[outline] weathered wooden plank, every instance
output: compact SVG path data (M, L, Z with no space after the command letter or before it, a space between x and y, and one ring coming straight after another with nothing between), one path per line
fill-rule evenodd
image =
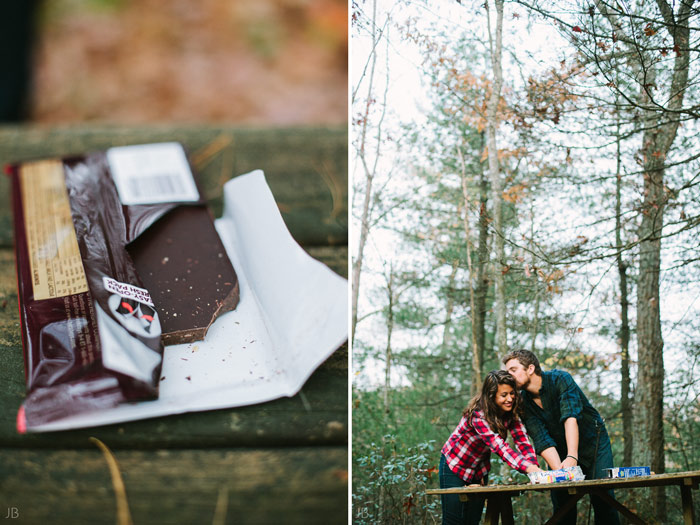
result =
M347 246L309 246L304 249L313 257L324 263L341 276L347 279L348 277L348 266L349 262L348 257L348 250Z
M213 523L218 502L220 523L347 523L347 450L343 447L320 447L293 449L278 447L274 449L227 450L113 451L125 486L130 513L135 524L174 524ZM96 448L82 451L48 451L0 449L0 514L3 519L11 509L16 509L17 523L69 523L114 524L116 515L115 494L107 465L101 453Z
M347 365L348 361L347 344L340 348L314 373L297 396L250 407L181 415L85 430L20 436L15 431L15 415L25 395L24 370L20 337L14 261L12 250L4 247L0 252L0 386L0 446L25 447L91 447L88 437L95 436L118 448L204 447L217 446L264 446L326 444L347 444ZM347 275L347 248L313 247L309 252L342 274Z
M700 470L694 471L674 472L627 478L606 478L578 481L560 482L556 484L557 489L614 490L625 488L633 488L657 486L682 485L689 479L693 485L700 477ZM499 484L486 486L469 486L441 489L427 489L426 494L437 495L449 493L459 493L479 495L494 493L516 493L530 491L548 491L552 489L553 484Z
M178 127L85 127L43 128L28 126L2 126L0 130L0 165L16 161L71 154L128 144L165 141L180 141L185 145L192 163L199 175L205 192L217 217L221 212L221 187L229 178L257 169L263 169L290 232L303 245L347 245L348 186L347 127L324 128L248 129L243 128L202 126ZM0 177L0 245L12 245L11 217L8 195L9 182L6 177Z

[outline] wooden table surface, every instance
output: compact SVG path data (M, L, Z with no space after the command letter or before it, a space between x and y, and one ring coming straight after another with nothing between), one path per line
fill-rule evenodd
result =
M445 494L485 495L492 494L511 494L515 495L530 491L548 491L554 489L566 489L572 491L581 488L592 488L610 490L621 488L632 488L673 485L678 484L697 485L700 480L700 471L688 471L627 478L612 478L553 483L533 484L510 484L479 486L470 486L440 489L428 489L425 493L434 495Z
M348 397L348 345L341 347L313 374L297 396L248 407L180 415L74 431L21 435L15 431L15 417L25 392L14 261L8 177L0 176L0 519L8 518L8 523L116 523L117 497L106 458L90 438L98 438L112 451L123 480L132 523L348 523ZM292 235L313 256L347 278L347 132L345 128L248 129L221 127L159 127L148 128L100 127L41 128L29 127L0 127L0 164L146 142L182 141L217 217L222 211L221 187L230 177L262 168Z
M534 491L544 492L556 489L568 490L569 494L581 496L592 492L614 490L660 486L678 485L682 489L680 493L684 520L686 524L695 524L692 490L696 490L700 482L700 471L688 471L627 478L599 479L556 483L476 486L469 486L440 489L430 489L426 490L427 495L458 494L463 501L477 496L487 498L487 511L486 524L497 524L500 517L504 524L513 522L513 516L510 498L525 492ZM618 502L614 506L632 523L646 523ZM548 523L558 521L553 517ZM491 510L488 506L492 500ZM605 497L605 493L600 496Z

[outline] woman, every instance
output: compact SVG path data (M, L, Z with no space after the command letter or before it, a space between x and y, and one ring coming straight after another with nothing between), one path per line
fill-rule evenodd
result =
M487 473L490 469L490 452L495 452L511 467L523 473L541 471L537 464L535 452L529 441L524 425L519 419L520 399L514 380L508 372L500 370L490 372L485 379L480 394L474 397L465 411L459 424L443 447L439 468L440 488L459 487L474 484L487 485ZM479 523L484 504L483 498L461 502L457 494L442 494L443 525L475 525ZM504 441L509 430L519 452L515 451Z

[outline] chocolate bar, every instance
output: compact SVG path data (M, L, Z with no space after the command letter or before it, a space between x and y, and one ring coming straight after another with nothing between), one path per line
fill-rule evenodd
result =
M160 317L163 344L167 345L185 343L203 339L208 328L220 314L235 309L239 300L239 286L236 274L213 224L212 218L205 206L180 206L170 211L152 225L127 247L144 287L149 291Z
M116 148L63 159L51 159L18 164L7 167L13 183L13 203L20 307L28 395L18 414L19 431L72 415L109 408L125 401L157 398L164 345L201 339L216 316L237 306L239 295L238 281L195 182L181 144L169 143Z

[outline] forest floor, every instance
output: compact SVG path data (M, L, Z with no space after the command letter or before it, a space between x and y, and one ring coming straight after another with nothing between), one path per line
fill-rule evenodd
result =
M342 124L347 122L347 38L347 2L343 0L200 0L194 3L186 0L54 0L42 2L35 53L34 90L31 108L31 120L38 123L55 124L94 121L123 124L158 123L220 123L256 125Z

